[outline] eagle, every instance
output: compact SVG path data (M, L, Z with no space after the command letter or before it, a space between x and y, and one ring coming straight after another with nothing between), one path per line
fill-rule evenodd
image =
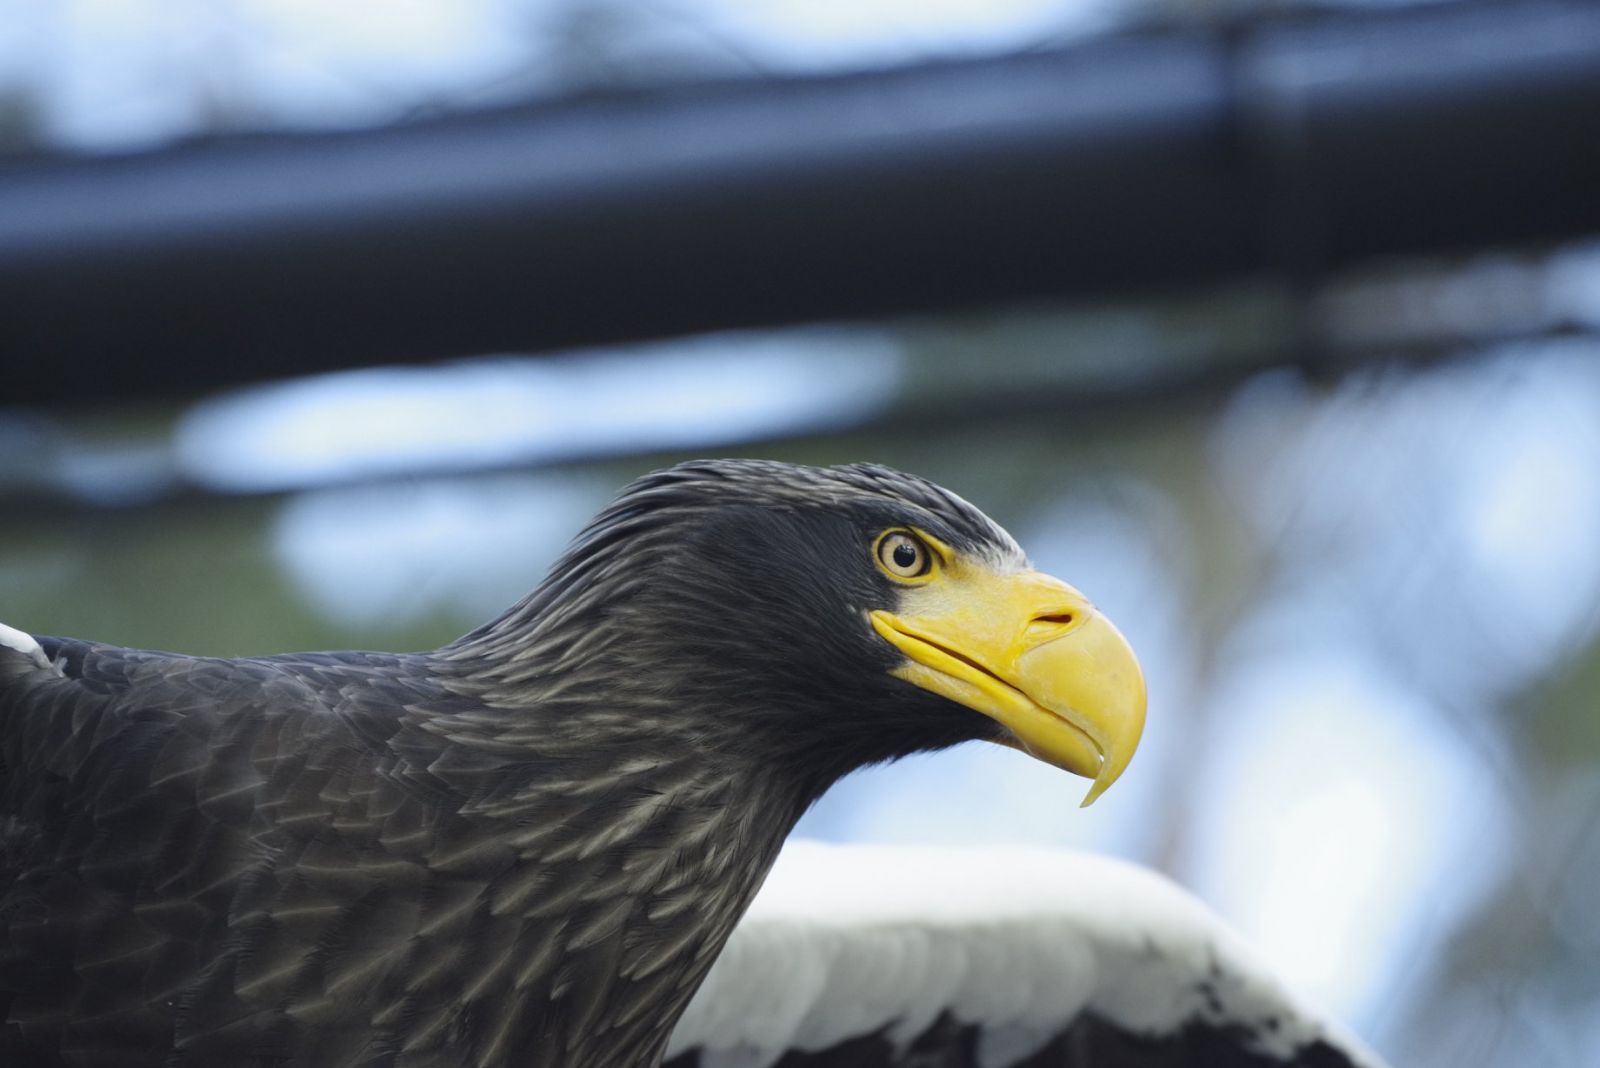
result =
M833 782L856 768L974 739L1011 746L1090 780L1087 805L1124 773L1142 732L1146 699L1141 670L1126 640L1077 588L1032 569L1014 539L973 505L931 482L869 463L822 469L746 459L684 463L635 480L578 535L538 587L498 618L430 653L332 652L224 659L128 649L0 627L0 1064L13 1068L656 1066L664 1060L676 1026L774 864L790 828ZM673 1046L674 1063L715 1063L720 1046L700 1015L699 1031ZM944 1012L922 1022L976 1053L970 1025ZM876 1037L890 1059L906 1051L883 1024ZM1212 955L1210 982L1231 969Z

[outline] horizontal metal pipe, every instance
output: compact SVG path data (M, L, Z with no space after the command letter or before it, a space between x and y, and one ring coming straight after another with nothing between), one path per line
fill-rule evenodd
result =
M1368 257L1561 238L1600 230L1600 8L1584 3L1544 0L1263 23L1226 34L1193 31L1109 38L1070 50L823 78L741 81L599 96L371 131L234 138L118 158L42 162L0 171L0 402L62 403L184 393L283 374L492 351L530 351L730 327L944 309L992 301L1168 286L1254 272L1325 270Z

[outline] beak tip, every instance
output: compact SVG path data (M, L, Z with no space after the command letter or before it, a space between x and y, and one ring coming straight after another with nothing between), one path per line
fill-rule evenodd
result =
M1079 806L1081 808L1089 808L1109 787L1112 783L1103 777L1097 779L1093 782Z

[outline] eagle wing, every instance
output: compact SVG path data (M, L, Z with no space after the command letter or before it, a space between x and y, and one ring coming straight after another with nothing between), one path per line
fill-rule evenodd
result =
M1235 934L1188 893L1147 869L1087 854L1019 848L966 849L831 845L791 842L680 1022L669 1048L668 1068L911 1068L1381 1068L1381 1061L1346 1032L1300 1002L1257 963Z
M338 1063L339 1045L369 1042L370 1029L350 1027L339 997L402 1006L407 991L381 989L400 969L382 953L436 954L452 932L423 937L420 843L431 843L449 814L432 800L426 765L407 770L393 743L406 729L406 708L427 692L424 670L390 654L346 654L242 660L196 658L26 635L7 627L0 635L0 1021L0 1062L8 1066L206 1064L211 1051L252 1050L264 1063ZM318 1049L301 1048L312 1033Z

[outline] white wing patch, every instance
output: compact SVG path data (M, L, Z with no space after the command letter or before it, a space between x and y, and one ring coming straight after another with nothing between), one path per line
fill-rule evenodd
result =
M667 1055L700 1048L704 1068L767 1068L789 1049L815 1051L885 1029L892 1041L909 1042L945 1013L981 1028L980 1061L987 1068L1010 1064L1040 1049L1086 1010L1132 1033L1169 1034L1192 1022L1237 1025L1257 1053L1281 1057L1323 1038L1364 1067L1380 1068L1381 1062L1352 1037L1305 1007L1253 960L1236 935L1192 896L1152 871L1099 856L1024 848L957 849L830 845L795 840L786 847L764 887L681 1019Z
M0 649L9 649L26 657L33 665L41 669L52 671L56 670L39 643L32 635L0 623Z

